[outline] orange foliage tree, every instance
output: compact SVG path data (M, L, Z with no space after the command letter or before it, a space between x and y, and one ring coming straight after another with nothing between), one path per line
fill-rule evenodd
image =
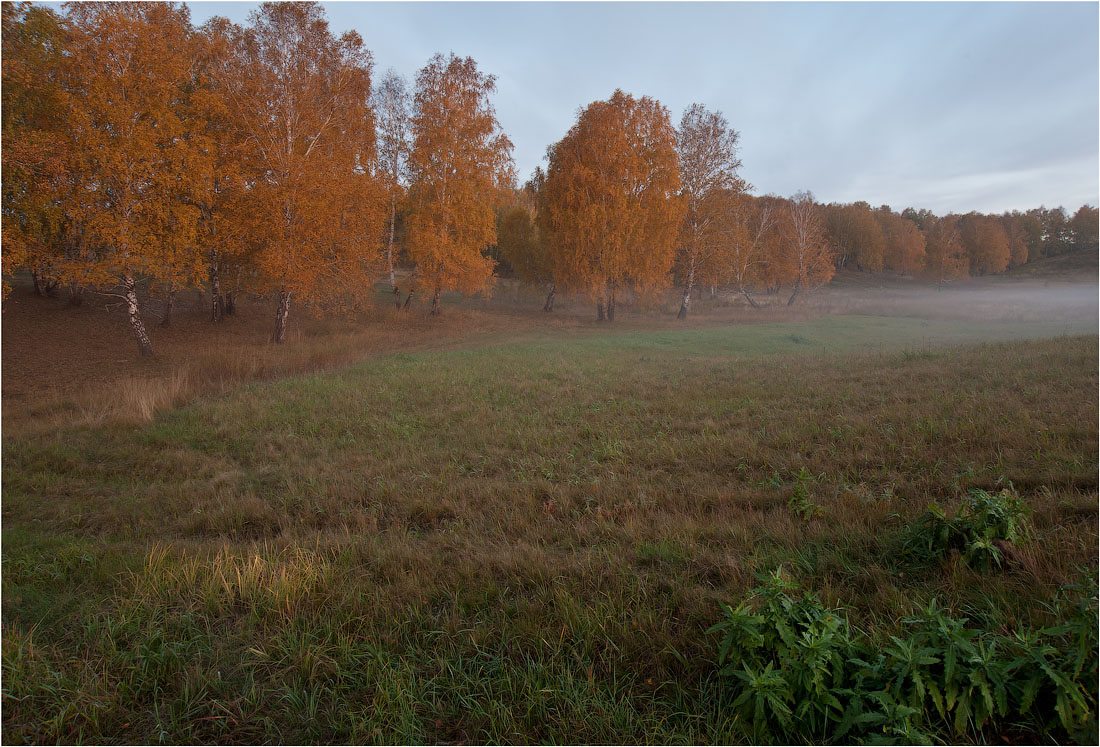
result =
M1010 261L1009 266L1017 266L1027 263L1030 244L1041 232L1041 224L1035 216L1014 211L1004 214L1001 219L1009 244Z
M961 234L958 217L953 215L948 215L941 218L930 217L926 221L924 233L926 242L925 272L941 288L946 283L954 279L967 276L969 268L969 260L961 239Z
M119 4L79 3L68 6L72 30L66 62L69 95L67 115L71 138L69 152L73 189L68 205L69 219L80 226L86 246L81 258L81 279L90 283L120 282L132 328L143 356L153 352L140 312L135 286L139 275L169 284L197 280L205 265L195 248L199 215L194 196L209 179L209 158L189 93L196 54L186 5L152 2Z
M787 202L778 254L775 260L779 276L792 284L793 291L786 305L792 305L802 290L808 292L827 283L835 272L833 249L828 242L821 210L809 192L798 192Z
M520 203L506 210L500 217L498 231L498 245L502 259L510 266L522 282L532 285L541 284L549 284L548 295L543 310L548 312L553 310L554 292L552 278L552 270L544 237L538 229L535 217L527 205Z
M683 113L677 138L682 197L685 211L677 260L684 287L678 318L687 318L692 291L697 281L716 284L728 276L733 253L746 244L739 234L745 223L735 215L744 206L739 196L748 186L736 173L741 164L737 154L738 134L720 112L709 112L701 104L693 104Z
M508 262L523 282L533 285L540 284L547 286L547 295L543 310L547 312L553 311L556 289L554 281L553 258L549 241L549 230L545 222L548 214L545 205L546 193L545 189L546 175L541 167L536 167L532 177L523 187L519 204L503 216L498 232L502 258Z
M731 232L731 247L727 258L727 276L734 288L743 295L752 307L757 309L758 305L750 291L761 284L767 284L771 260L776 254L782 210L778 201L770 197L754 198L746 194L739 194L730 214L736 223Z
M867 202L857 202L849 205L830 205L825 210L827 228L830 240L838 254L838 265L843 267L850 261L854 262L857 268L864 271L877 272L882 270L886 241L883 229Z
M584 109L566 136L549 149L549 164L544 191L545 226L549 227L555 285L580 290L596 301L598 321L605 318L605 300L608 320L614 318L616 292L629 286L645 294L667 286L683 211L678 195L680 183L675 134L667 109L649 97L635 98L616 89L610 100L594 102Z
M41 292L40 275L56 273L64 223L60 199L63 194L66 168L64 146L65 91L58 80L66 38L60 18L51 10L24 3L4 3L2 9L3 43L2 119L3 125L2 173L3 207L2 238L4 275L23 265L31 265L36 291ZM10 289L5 281L3 295Z
M897 272L909 274L914 274L922 270L925 264L925 239L916 223L890 210L888 206L884 206L876 212L885 239L884 266Z
M514 177L509 139L502 133L489 97L495 90L495 77L479 72L474 59L435 55L418 74L411 125L413 144L408 163L410 176L407 241L409 256L415 263L425 285L432 290L431 315L439 315L441 291L450 290L472 293L489 289L495 262L484 251L496 242L495 202L502 189L511 187Z
M196 77L194 99L205 125L211 163L210 179L196 199L201 217L199 230L201 246L206 250L210 287L211 319L218 323L225 314L233 313L235 296L240 283L232 283L231 278L243 274L251 263L250 252L265 231L265 225L259 222L264 213L256 211L252 203L245 168L245 158L249 148L246 131L237 119L235 110L221 83L221 74L231 55L235 54L234 43L239 30L223 18L213 18L200 31L202 54Z
M961 239L969 257L969 267L972 274L982 275L1004 272L1007 268L1011 259L1009 239L1000 221L993 217L974 213L962 217Z
M1096 250L1100 244L1100 213L1096 207L1084 205L1078 209L1069 222L1074 250Z
M277 292L279 300L272 342L283 343L292 296L309 305L347 306L354 303L371 284L371 272L378 257L384 194L371 170L376 156L373 114L369 105L371 58L358 34L350 31L337 38L330 32L321 7L315 3L266 3L251 14L249 28L230 28L232 50L221 61L217 71L219 87L227 95L233 117L248 145L241 161L248 187L248 211L264 239L253 249L252 260L260 290Z

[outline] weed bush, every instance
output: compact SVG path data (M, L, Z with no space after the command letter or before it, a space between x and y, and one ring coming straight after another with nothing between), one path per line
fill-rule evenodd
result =
M821 506L814 502L810 486L818 479L803 466L794 476L795 482L795 488L788 502L788 507L806 522L821 510Z
M900 546L898 556L909 562L920 564L935 562L952 551L958 551L970 566L984 571L1003 563L1003 552L998 543L1018 543L1030 537L1029 509L1010 487L994 493L979 489L970 491L963 500L953 516L948 517L944 509L935 503L914 522L905 527L899 537Z
M908 635L873 642L853 629L841 611L824 607L813 595L796 596L797 587L776 570L736 608L725 606L725 618L709 630L720 635L717 664L735 690L733 707L760 741L929 743L935 739L958 741L964 735L981 740L993 731L1015 730L1049 740L1097 743L1097 599L1095 579L1061 592L1052 610L1064 624L1037 630L1025 629L1007 635L966 626L967 618L955 619L933 601L920 615L904 620Z

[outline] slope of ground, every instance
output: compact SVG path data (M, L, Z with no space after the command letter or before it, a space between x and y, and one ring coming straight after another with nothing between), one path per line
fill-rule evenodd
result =
M501 279L492 296L468 299L447 295L442 318L427 318L423 305L415 301L410 312L395 311L388 290L378 287L364 310L352 315L316 317L297 307L292 312L289 343L278 347L268 344L275 311L270 301L245 298L238 304L239 313L217 325L209 322L206 298L195 292L180 294L170 328L156 326L164 302L148 298L145 309L157 354L152 360L139 358L123 309L93 294L84 306L70 309L63 300L34 297L27 277L15 278L13 293L4 302L2 319L2 398L4 427L16 430L82 420L88 422L145 419L158 410L204 393L223 391L242 382L336 367L378 355L531 340L579 339L637 331L658 331L675 336L681 331L740 325L805 321L831 315L852 314L940 320L939 330L955 322L1039 323L1051 325L1039 334L1096 329L1098 285L1065 258L1053 258L1043 281L1023 282L996 277L949 285L943 291L908 278L843 272L829 287L802 296L796 305L788 308L785 295L758 295L759 308L751 308L740 294L699 290L689 321L675 320L678 298L674 290L661 305L623 304L615 324L596 325L590 302L560 294L554 314L542 313L542 293ZM1013 335L1006 325L1004 334L991 329L991 340Z
M901 620L935 599L953 614L993 630L1048 623L1051 594L1097 564L1097 340L1095 335L1013 343L943 346L988 337L1059 335L1067 326L832 316L815 321L643 331L379 356L339 371L251 384L165 411L140 424L109 423L4 437L3 607L4 741L243 742L745 742L752 734L732 709L733 692L717 672L711 624L763 574L778 568L829 603L841 604L876 641L903 632ZM1005 567L979 574L954 555L917 573L897 563L892 538L934 500L951 505L969 489L1011 486L1031 508L1034 532ZM970 731L950 741L986 741L1003 737ZM798 495L816 510L798 511Z

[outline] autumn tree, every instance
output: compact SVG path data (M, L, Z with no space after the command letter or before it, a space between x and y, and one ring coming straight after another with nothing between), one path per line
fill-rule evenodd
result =
M1097 237L1100 233L1100 214L1096 208L1084 204L1074 215L1069 222L1072 237L1071 242L1076 251L1096 251L1100 242Z
M971 213L962 218L961 240L968 255L970 273L980 275L1002 273L1008 267L1010 260L1010 250L1008 237L1001 223L995 217Z
M916 223L892 211L885 206L874 213L882 229L884 243L883 266L900 273L915 274L923 270L925 263L925 239Z
M241 31L225 19L214 17L199 32L201 56L198 62L193 97L205 126L210 164L209 180L195 196L200 213L199 238L208 266L211 319L215 322L232 313L240 276L250 268L252 251L260 245L258 238L266 234L265 212L256 210L250 192L251 178L246 166L251 146L247 130L237 118L237 110L224 85L223 73L232 63L230 58L239 52L235 47Z
M375 89L372 98L377 124L378 152L378 167L387 191L388 205L386 248L386 261L390 285L396 297L397 291L394 269L395 237L399 205L404 196L408 174L408 158L411 147L410 123L412 100L405 78L390 68Z
M828 241L820 208L814 201L811 192L798 192L787 202L783 222L783 236L779 246L779 253L775 260L780 276L792 285L792 293L786 304L792 306L801 291L809 292L827 283L835 273L834 252Z
M45 274L56 274L64 237L65 222L61 200L65 187L65 118L66 96L60 76L66 41L61 19L51 10L26 3L4 3L2 10L3 77L2 86L2 200L3 212L2 233L3 271L6 275L19 266L31 266L36 292L44 293ZM6 281L2 288L5 296L9 289Z
M936 220L936 216L930 211L926 209L915 209L910 206L901 211L901 216L906 219L911 221L923 232Z
M961 232L958 216L949 215L941 218L932 216L925 219L924 235L926 248L925 255L925 274L936 282L939 288L949 281L967 276L969 269L969 259L961 238Z
M507 264L521 281L528 285L542 285L547 289L547 295L543 310L549 312L553 310L556 291L554 285L551 258L546 230L540 222L546 212L541 206L544 197L545 172L537 166L533 175L516 194L514 203L502 211L498 220L498 247L501 260Z
M680 246L677 259L684 286L678 318L685 318L688 314L692 291L697 281L716 282L728 272L730 254L743 239L735 233L744 226L733 213L743 206L738 197L748 187L736 172L742 163L737 155L739 134L731 128L722 113L707 111L701 104L693 104L684 112L677 135L677 152L679 159L681 190L685 213L680 233Z
M536 167L532 176L524 185L522 191L523 201L503 217L498 232L502 258L509 264L524 283L545 286L548 293L542 310L552 312L557 291L554 279L553 262L554 258L549 241L549 216L545 190L546 174L541 167Z
M411 130L413 141L408 163L410 178L408 228L408 251L432 297L431 316L440 314L440 297L443 289L472 293L489 289L495 262L484 251L496 241L495 202L500 190L511 185L514 178L509 139L502 133L489 97L495 90L495 77L479 72L474 59L435 55L417 75Z
M759 307L751 292L759 284L764 283L770 266L770 259L775 253L779 237L780 220L782 212L779 202L770 198L755 198L743 193L737 197L737 204L731 211L732 218L737 224L731 232L731 248L727 260L727 278L736 290L742 294L753 308Z
M76 3L68 7L71 35L65 64L68 94L66 114L71 137L68 171L73 181L72 197L67 202L68 217L83 230L87 249L83 259L86 280L100 284L120 282L131 325L143 356L153 351L140 311L136 288L138 276L168 283L197 279L204 265L195 249L198 214L193 195L208 178L209 165L188 94L195 60L194 43L186 5L153 2L122 4Z
M549 149L545 209L553 256L554 278L558 286L583 291L597 304L597 320L613 319L617 293L630 286L645 294L667 286L683 211L678 195L680 183L675 134L667 109L649 97L636 98L617 89L609 99L588 104L564 138Z
M869 206L866 202L857 202L849 205L830 205L824 209L828 237L838 253L838 265L843 267L851 260L861 271L878 272L883 268L886 240L882 226Z
M543 285L552 286L552 277L547 250L546 243L537 228L535 218L528 207L520 203L502 212L498 224L498 245L502 260L507 263L522 282L529 285ZM552 287L548 287L548 293L543 311L552 311L553 307L554 291Z
M1033 210L1029 210L1027 214L1038 219L1040 223L1040 242L1038 248L1033 245L1029 247L1029 255L1034 258L1058 255L1067 251L1072 247L1072 236L1066 212L1063 207L1048 209L1042 206Z
M1001 221L1009 243L1010 267L1022 265L1028 261L1030 248L1041 235L1041 222L1034 216L1014 211L1001 215Z
M272 342L284 342L292 297L311 305L343 306L353 302L370 283L380 236L384 195L371 170L376 155L374 119L369 105L371 58L358 33L348 32L337 38L330 31L321 7L315 3L266 3L251 14L248 28L232 28L232 50L218 67L218 83L230 102L232 114L248 145L242 161L253 219L263 225L262 242L251 255L259 289L277 293L278 303Z

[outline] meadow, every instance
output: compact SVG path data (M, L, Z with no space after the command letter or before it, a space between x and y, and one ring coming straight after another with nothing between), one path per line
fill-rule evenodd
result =
M72 402L33 426L6 412L3 448L3 737L5 742L727 743L829 740L834 731L802 731L742 697L746 686L718 661L733 655L721 639L745 620L714 629L759 587L790 601L808 594L870 652L912 639L913 620L932 613L1008 645L1029 635L1085 647L1083 668L1057 672L1084 705L1061 724L1053 700L984 720L975 704L960 721L958 708L863 723L862 738L988 742L1089 740L1095 732L1095 644L1057 628L1094 613L1097 554L1097 340L1094 319L947 318L841 314L734 324L703 320L685 329L637 322L575 334L496 331L405 352L384 351L318 372L268 371L162 399L138 417L57 418ZM949 518L973 493L1009 497L1019 531L975 563L969 544L911 558L912 540L938 505ZM450 322L462 326L474 311L455 310Z

